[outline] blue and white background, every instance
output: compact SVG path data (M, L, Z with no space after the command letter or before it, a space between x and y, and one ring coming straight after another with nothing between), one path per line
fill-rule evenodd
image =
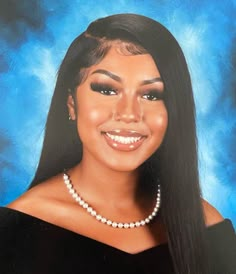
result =
M89 23L97 18L116 13L137 13L145 15L161 22L173 33L181 45L186 56L192 78L197 110L197 118L199 145L200 174L203 197L216 207L225 218L230 218L236 228L236 73L236 0L214 1L198 0L144 0L88 1L46 0L0 0L0 205L5 205L17 197L25 191L31 180L36 169L42 144L45 122L56 78L57 69L71 41L86 28Z

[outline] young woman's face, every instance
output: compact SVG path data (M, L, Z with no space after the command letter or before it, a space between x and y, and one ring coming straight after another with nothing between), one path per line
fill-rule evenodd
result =
M76 102L73 102L72 96L68 98L68 105L70 114L73 119L77 119L77 129L83 145L83 160L92 159L114 170L121 171L131 171L136 169L158 149L161 144L165 134L168 122L168 117L166 108L163 100L164 90L164 86L157 68L150 54L134 55L123 55L113 46L103 60L98 64L94 65L89 68L86 80L77 88L76 95ZM75 103L77 106L77 114L75 111Z

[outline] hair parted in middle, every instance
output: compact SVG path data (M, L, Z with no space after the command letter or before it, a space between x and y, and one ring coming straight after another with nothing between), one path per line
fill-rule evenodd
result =
M201 194L199 183L194 101L190 77L186 61L180 46L171 33L163 26L154 20L141 15L131 14L118 14L99 19L91 23L85 31L72 42L59 69L57 81L48 116L42 152L38 168L34 179L30 187L34 186L50 177L62 172L64 168L70 168L81 161L82 153L82 145L75 125L68 121L68 111L67 106L68 88L74 93L77 86L85 79L87 70L91 66L100 62L106 55L112 46L117 43L122 54L150 54L159 70L164 86L164 100L168 114L168 128L161 146L140 168L140 181L143 187L149 190L156 186L158 180L160 180L162 195L161 215L168 231L168 238L170 249L175 266L176 273L206 273L205 236L205 225L200 198Z

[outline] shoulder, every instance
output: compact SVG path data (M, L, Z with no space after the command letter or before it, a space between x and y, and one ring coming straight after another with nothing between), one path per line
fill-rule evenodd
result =
M224 219L223 217L216 208L211 205L210 203L203 199L201 199L202 203L203 211L206 225L209 226L216 224L223 221Z
M64 199L62 190L60 186L64 187L63 186L60 174L47 180L30 189L5 207L13 209L32 215L41 215L40 211L41 212L46 212L52 207L51 204L55 205Z

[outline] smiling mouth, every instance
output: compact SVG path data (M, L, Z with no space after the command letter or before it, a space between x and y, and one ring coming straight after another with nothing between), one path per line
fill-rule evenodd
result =
M122 151L132 151L140 147L144 140L147 136L141 135L141 134L134 131L111 131L107 132L102 132L108 145L114 149Z
M116 142L123 144L130 144L138 142L142 137L143 136L135 137L127 137L123 136L113 135L109 133L105 133L110 139Z

